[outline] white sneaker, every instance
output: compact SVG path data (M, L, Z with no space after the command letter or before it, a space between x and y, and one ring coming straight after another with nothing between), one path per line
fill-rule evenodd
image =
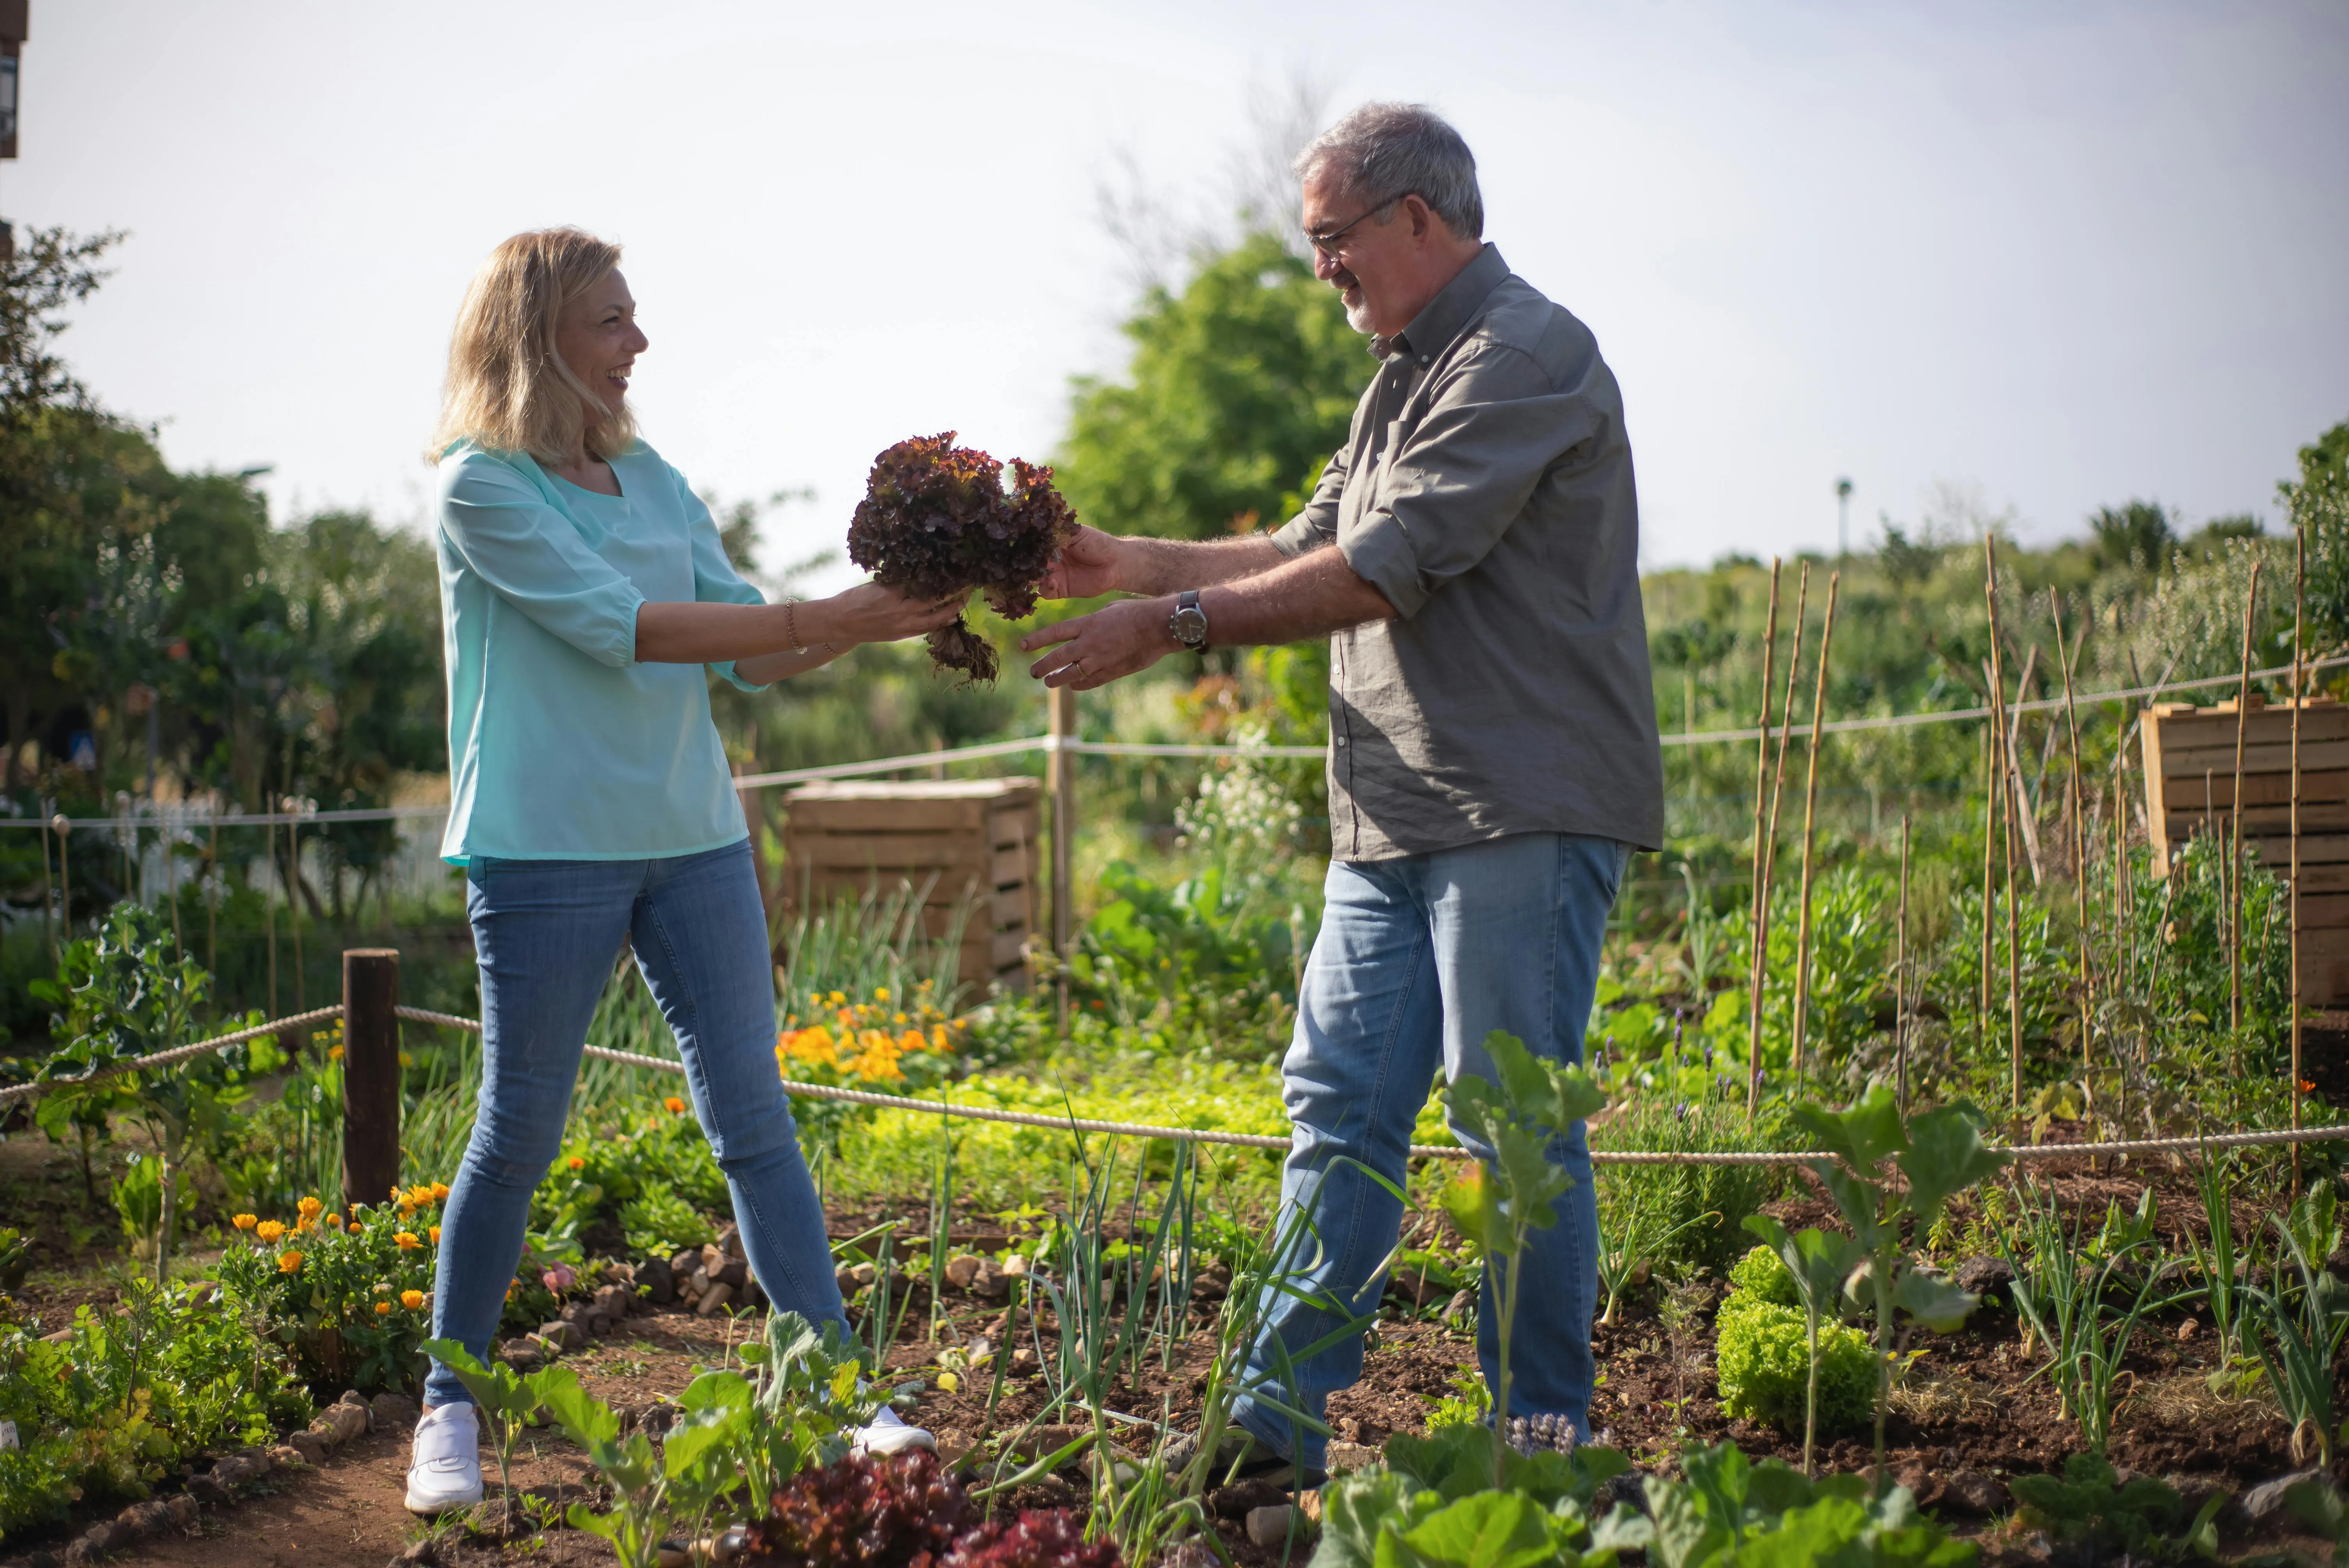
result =
M405 1504L409 1511L426 1516L480 1502L483 1497L478 1417L474 1405L462 1402L436 1406L427 1409L414 1429Z
M886 1457L916 1449L936 1451L936 1442L930 1431L904 1423L887 1405L883 1404L871 1425L857 1429L852 1446L852 1452Z

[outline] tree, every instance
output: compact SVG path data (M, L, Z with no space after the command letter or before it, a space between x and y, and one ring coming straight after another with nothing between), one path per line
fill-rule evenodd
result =
M2099 564L2107 567L2135 567L2149 573L2159 573L2178 541L2167 510L2157 502L2133 499L2121 508L2103 507L2089 519Z
M1323 465L1347 436L1352 408L1372 368L1361 338L1347 326L1338 297L1271 232L1257 232L1207 260L1179 294L1154 286L1123 329L1135 345L1127 382L1076 379L1070 432L1056 466L1057 480L1085 522L1112 531L1201 539L1280 522L1299 505Z
M2349 641L2349 420L2344 420L2299 450L2300 478L2279 484L2279 494L2293 527L2305 532L2307 543L2306 596L2311 652L2323 652Z

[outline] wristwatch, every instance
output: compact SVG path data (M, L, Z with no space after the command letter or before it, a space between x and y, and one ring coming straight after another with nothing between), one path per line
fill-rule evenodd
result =
M1199 590L1185 590L1179 594L1176 607L1170 617L1169 634L1188 650L1195 653L1205 651L1208 645L1208 628L1206 617L1201 605Z

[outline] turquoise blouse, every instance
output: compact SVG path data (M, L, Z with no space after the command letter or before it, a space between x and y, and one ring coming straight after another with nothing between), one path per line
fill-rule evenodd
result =
M709 512L677 470L644 444L610 461L623 494L605 497L550 475L527 455L499 455L460 441L439 463L439 560L447 676L451 806L441 854L458 865L476 855L517 859L635 860L691 854L746 839L748 830L711 713L701 667L635 661L636 610L647 601L761 603L764 596L732 570ZM730 663L709 666L745 691Z

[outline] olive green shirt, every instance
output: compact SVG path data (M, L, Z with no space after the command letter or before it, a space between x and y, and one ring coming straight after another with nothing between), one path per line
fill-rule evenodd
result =
M1653 850L1663 841L1661 769L1638 568L1638 504L1619 390L1588 327L1513 273L1490 243L1397 336L1371 342L1382 365L1357 407L1347 444L1331 457L1303 511L1270 537L1288 556L1332 542L1397 613L1332 637L1330 793L1333 855L1348 861L1390 859L1532 831L1583 833Z

